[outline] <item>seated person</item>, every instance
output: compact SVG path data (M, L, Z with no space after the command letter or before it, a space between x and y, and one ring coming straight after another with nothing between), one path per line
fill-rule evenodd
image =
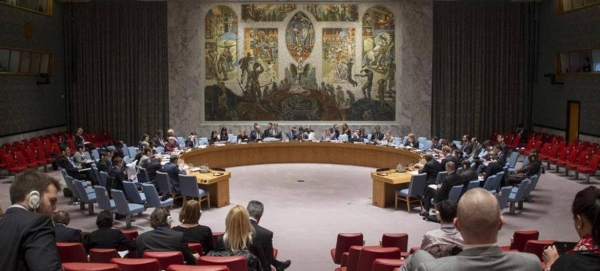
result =
M335 139L336 140L337 140L340 134L339 126L338 124L334 124L332 128L332 133Z
M139 143L138 144L138 149L143 151L145 149L150 148L149 137L149 135L147 134L143 134Z
M407 137L408 137L407 141L404 144L405 147L409 147L417 149L419 148L419 144L418 140L416 140L415 136L413 133L409 133Z
M477 173L480 174L482 171L484 174L484 178L483 182L485 183L490 176L495 175L500 172L504 171L504 166L499 161L498 163L498 158L495 152L490 152L490 160L491 161L482 163L478 169Z
M427 182L426 180L427 185L434 184L435 184L437 177L438 173L444 170L441 165L437 160L435 160L431 154L426 154L423 156L426 162L423 166L419 171L419 174L427 173Z
M377 141L373 141L377 144L380 145L385 145L392 146L394 141L394 139L391 135L391 132L389 131L387 131L384 135L383 139Z
M199 243L202 245L203 253L206 254L214 249L212 234L212 230L208 226L200 225L198 222L202 214L200 203L195 200L188 200L179 213L179 220L182 224L173 228L174 231L183 232L184 241L188 243Z
M148 181L153 183L156 187L158 187L155 181L156 179L156 174L157 170L162 172L163 167L161 163L163 158L162 154L156 154L155 156L154 154L154 159L150 161L150 162L146 168L149 180Z
M220 133L218 137L219 141L223 141L225 142L229 140L229 137L228 132L226 127L222 127Z
M128 250L136 250L136 244L135 240L128 240L121 230L116 229L112 229L114 221L112 212L108 210L103 210L97 215L96 224L98 229L90 233L84 245L85 249L88 251L93 248L117 249L118 250L122 248Z
M344 134L348 136L348 139L350 139L352 135L352 133L349 127L345 122L342 126L342 134Z
M463 135L461 143L460 151L467 154L472 152L473 145L471 143L469 135Z
M85 151L83 143L79 145L77 145L77 149L72 158L75 165L80 166L81 166L82 163L85 162L86 158L84 152Z
M278 127L278 123L274 123L273 125L273 129L272 136L278 139L282 139L282 133L280 129Z
M432 230L425 233L421 244L420 249L428 252L436 258L454 255L458 254L462 249L463 240L461 234L457 230L453 223L456 216L457 205L454 201L444 200L436 205L436 216L438 221L440 221L440 229Z
M169 212L166 208L159 207L152 212L150 218L150 223L153 230L141 234L137 237L136 242L137 250L136 248L137 257L142 258L144 251L181 251L184 258L185 264L191 265L195 265L197 256L192 253L187 243L184 239L184 234L181 232L171 230L171 218Z
M264 130L263 135L265 137L274 137L273 125L272 123L268 123L267 126L268 127Z
M543 253L543 259L547 267L545 270L558 271L577 270L588 271L596 271L600 270L600 194L600 189L593 186L589 186L576 194L572 204L572 211L574 223L574 227L580 239L573 249L564 254L559 256L555 246L550 246L545 249Z
M172 186L173 192L177 194L181 194L180 189L179 174L185 174L185 171L181 170L178 165L179 157L178 155L171 155L170 158L169 163L168 163L164 165L162 170L160 171L167 173L171 182Z
M80 180L85 180L92 181L91 174L91 170L81 171L82 167L75 164L71 159L71 151L69 147L65 147L61 148L62 154L57 160L58 166L66 170L67 174L75 179Z
M427 186L424 197L424 211L419 214L427 218L429 215L429 211L432 205L448 199L450 191L454 185L462 185L463 183L459 176L455 173L455 164L452 162L447 162L445 168L448 174L442 181L441 183L436 185L436 187L431 187L434 185Z
M528 156L529 163L522 167L513 174L509 175L506 179L506 185L512 185L514 186L520 184L524 179L529 178L536 174L542 170L542 166L540 161L538 158L537 153L531 152Z
M251 131L250 136L250 141L252 141L254 142L262 140L264 137L264 136L261 130L260 131L260 126L257 124L256 124L253 131Z
M430 150L435 151L435 150L439 150L441 151L442 146L437 136L432 136L431 139L432 144Z
M302 127L300 127L298 133L297 138L299 141L303 141L308 140L309 136L308 132Z
M124 166L124 162L122 158L118 157L117 156L114 160L114 165L108 173L109 177L113 178L112 179L112 188L124 191L123 182L123 181L127 181L128 179L126 172L126 167Z
M376 126L375 127L373 133L371 135L371 141L375 142L376 143L378 142L384 138L384 134L380 131L380 126L378 125Z
M107 173L108 173L111 167L112 167L112 163L111 154L109 154L109 152L105 150L102 150L100 153L100 159L96 164L99 171L103 171Z
M460 175L460 178L464 181L462 182L467 183L471 181L478 180L478 175L471 167L471 162L464 160L461 164L462 171Z
M209 145L213 145L218 142L219 142L219 139L218 134L216 130L212 130L211 133L210 137L208 139Z
M165 152L172 152L178 150L179 150L179 146L177 142L176 141L175 137L168 137L168 141L164 144L164 148Z
M186 138L185 143L186 147L191 148L192 148L196 147L198 142L197 141L197 134L195 132L191 132L187 139Z
M334 136L331 132L331 130L330 128L326 128L325 130L325 134L321 135L321 141L328 141L335 140Z
M52 220L55 226L55 234L56 242L82 242L82 237L81 230L67 227L70 222L70 214L63 211L59 211L52 216Z
M289 140L297 140L298 138L298 133L296 129L296 126L292 126L291 130L290 131L287 135Z
M239 142L243 142L245 143L249 142L250 139L247 133L246 129L242 129L240 133L237 138Z
M148 148L143 150L145 151L143 152L141 157L138 161L138 166L140 166L142 168L146 169L151 162L151 157L153 156L152 152L153 153L151 149Z
M351 142L364 142L364 137L362 133L361 129L356 129L352 136L349 140Z

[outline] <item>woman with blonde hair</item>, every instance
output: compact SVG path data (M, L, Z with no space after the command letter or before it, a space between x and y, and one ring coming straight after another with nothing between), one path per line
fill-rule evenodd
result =
M184 236L184 241L188 243L201 243L203 252L205 254L213 250L214 248L212 236L212 230L208 227L198 223L202 213L199 202L195 200L189 200L183 207L180 212L179 215L180 226L173 227L174 232L175 231L183 232Z
M215 250L221 252L212 254L224 256L233 255L245 256L249 271L269 271L270 267L262 249L253 243L253 236L255 235L255 231L250 222L249 214L245 207L236 204L229 212L225 220L226 227L224 235L219 236L217 245Z

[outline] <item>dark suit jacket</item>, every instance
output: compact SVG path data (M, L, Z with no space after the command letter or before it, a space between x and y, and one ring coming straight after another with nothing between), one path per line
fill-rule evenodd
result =
M500 163L496 162L490 162L487 167L485 173L485 174L484 182L491 176L503 171L504 169L502 165Z
M164 147L164 143L166 143L166 142L163 138L162 140L162 144L161 142L159 138L160 137L156 137L152 140L154 141L154 146L157 147Z
M441 167L442 165L443 170L445 170L445 166L447 162L452 161L454 164L456 169L457 168L460 166L459 161L459 159L452 155L449 155L444 158L443 158L441 162Z
M250 137L250 141L257 141L258 138L263 139L264 137L264 135L259 131L253 130L252 132L251 130Z
M127 175L125 174L123 166L122 168L112 167L108 173L109 177L113 177L112 187L119 190L124 190L123 185L123 181L127 181L128 179Z
M262 248L264 254L267 261L270 265L277 267L282 263L278 261L273 257L273 243L272 245L273 232L267 229L260 226L257 221L251 219L250 221L256 232L255 239L254 241Z
M63 271L56 246L54 227L49 217L38 213L31 212L19 207L9 207L0 221L0 262L2 265L2 270L19 271Z
M163 166L157 161L156 160L152 160L149 164L146 169L148 174L149 180L150 181L154 183L155 183L156 176L156 172L159 171L161 171Z
M99 228L95 231L91 232L86 241L85 246L86 250L94 248L111 248L118 249L123 246L129 250L136 250L136 240L129 241L120 230L105 227L103 228Z
M460 174L460 177L465 183L466 184L471 181L476 180L478 180L478 176L476 172L469 168L465 170Z
M373 141L378 140L382 140L384 138L384 134L380 132L376 132L372 134L371 140Z
M252 254L257 257L261 264L262 270L265 271L271 271L270 265L265 256L262 247L261 247L259 242L253 241L257 239L256 238L255 234L252 238L253 242L249 243L248 247L248 251ZM215 247L215 251L224 251L229 250L225 245L223 241L223 235L219 235L217 243Z
M438 191L437 191L434 202L438 203L444 200L448 199L450 191L451 190L453 186L463 184L463 183L460 177L455 172L447 175L442 182L442 184Z
M163 166L162 172L164 172L168 174L174 191L179 194L180 189L179 174L183 173L182 172L178 166L179 165L169 162Z
M111 167L108 162L102 161L104 160L99 160L97 163L98 172L99 171L103 171L107 173L109 172L109 170Z
M196 265L196 260L186 242L184 242L183 233L162 228L159 228L154 230L143 233L137 237L136 242L137 248L136 252L137 256L141 258L145 250L152 251L181 251L187 265Z
M407 141L406 142L404 145L405 146L409 146L416 149L417 148L419 148L419 142L416 138L413 142Z
M205 254L213 250L214 250L214 246L213 242L212 231L209 227L202 225L198 225L194 227L186 228L181 226L173 227L172 230L184 233L184 238L185 242L190 243L199 243L202 245L203 253Z
M79 173L78 168L74 167L72 163L67 159L70 159L64 156L60 156L57 160L57 162L58 166L66 170L69 175L75 178L77 178L76 177L72 175L78 175Z
M55 227L55 236L56 242L80 242L82 241L81 234L81 230L77 229L69 228L62 224L56 224Z
M434 184L436 180L437 176L440 171L444 171L441 165L437 160L433 159L432 160L426 163L419 171L420 174L425 173L427 173L427 184Z

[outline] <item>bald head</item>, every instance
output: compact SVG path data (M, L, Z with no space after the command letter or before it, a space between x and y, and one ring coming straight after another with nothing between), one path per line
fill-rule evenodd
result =
M500 211L497 199L489 192L480 188L468 190L460 199L457 210L457 217L455 220L455 224L463 237L466 244L471 245L497 243L497 235L503 223L503 219L500 215Z

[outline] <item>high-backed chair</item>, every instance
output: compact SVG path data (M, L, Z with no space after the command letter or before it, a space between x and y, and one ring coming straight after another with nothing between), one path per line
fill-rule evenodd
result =
M116 249L97 248L93 248L89 250L89 254L90 262L97 263L110 263L111 259L116 258L120 258L120 256L118 253Z
M344 134L340 134L338 138L339 141L346 142L348 141L348 135Z
M159 189L162 195L169 194L173 195L172 185L171 185L169 177L167 173L161 172L156 172L156 179L155 179Z
M521 183L516 193L511 193L508 199L509 204L510 202L510 206L509 208L510 214L515 214L515 203L521 202L524 198L525 193L527 190L530 184L530 180L528 179L524 179Z
M98 181L100 186L107 188L109 175L108 174L108 173L103 171L99 171L99 175L100 177Z
M226 256L222 257L214 256L202 256L198 258L197 265L203 266L210 265L208 266L215 265L225 265L232 271L248 271L246 260L243 256Z
M478 180L473 180L469 182L467 186L467 191L474 188L479 187L480 183L480 181Z
M457 203L459 199L464 186L462 185L456 185L452 187L449 193L448 200L453 201Z
M448 172L446 171L442 171L438 172L438 173L436 177L436 184L441 184L444 179L448 174Z
M371 270L372 271L392 271L404 265L405 261L406 260L398 259L386 259L378 258L373 262L373 266Z
M230 271L230 269L225 265L212 265L200 266L180 265L170 265L167 269L167 271Z
M26 154L29 161L37 163L37 167L42 166L44 167L44 172L47 172L47 164L45 159L36 157L36 156L33 149L29 148L27 149L26 150Z
M577 175L576 173L576 178L578 178L578 173L585 174L586 176L586 182L589 183L590 181L590 176L591 176L595 175L598 169L600 159L600 155L598 154L594 154L596 155L593 155L589 162L587 166L578 166L576 169Z
M409 187L410 188L397 190L395 193L395 208L397 210L398 200L402 200L406 202L407 206L407 211L409 212L411 211L410 204L412 202L419 202L422 210L422 201L418 197L419 195L423 195L426 187L426 182L427 178L426 173L421 174L412 175Z
M107 210L111 211L116 209L116 205L114 200L110 199L110 198L105 188L101 186L94 186L95 194L97 198L98 207L102 210Z
M78 242L69 243L63 242L57 242L56 245L60 258L62 263L75 262L88 262L86 254L82 243Z
M91 154L94 160L97 162L100 160L100 156L98 150L99 149L93 149L92 151L91 149Z
M135 240L139 234L139 232L135 229L121 229L121 231L126 238L131 241L131 240Z
M511 186L508 186L501 188L500 194L498 196L498 202L500 210L500 211L504 210L505 207L506 209L506 204L507 206L509 195L510 197L512 187Z
M135 147L127 147L128 152L130 157L135 158L137 154L137 151Z
M28 161L25 157L25 156L22 151L18 151L14 153L16 154L18 164L21 165L25 166L28 168L32 168L37 169L38 167L37 161L35 160L31 161L31 160Z
M396 247L365 247L360 251L358 263L357 271L371 271L375 259L400 259L400 249Z
M144 183L148 182L149 178L148 174L146 169L141 167L138 167L137 179L139 183Z
M335 269L335 271L357 271L359 258L360 257L360 253L364 246L360 245L356 245L358 246L351 246L348 251L344 253L345 258L346 257L345 261L343 260L342 264L343 265L338 268Z
M143 258L153 258L158 260L160 267L161 270L166 270L170 265L175 264L184 264L184 260L183 255L181 251L145 251L143 254Z
M198 243L197 243L192 242L188 243L188 245L193 254L194 253L199 255L203 255L204 254L202 245L199 243Z
M6 154L4 155L3 155L5 163L6 162L9 173L14 173L15 175L22 172L26 170L28 168L24 165L18 165L11 154Z
M408 249L408 234L404 233L384 233L382 236L381 242L381 246L384 247L395 247L399 248L402 255L400 256L407 257L408 255L407 251Z
M528 240L523 250L523 252L527 253L531 253L535 255L543 262L543 260L542 256L543 252L546 247L554 244L555 240Z
M539 231L535 230L520 230L514 232L512 237L511 240L510 246L502 246L501 249L505 251L510 250L516 250L522 252L523 252L526 244L529 240L538 240L539 236Z
M127 200L124 194L121 190L112 189L112 195L116 205L118 213L126 216L126 228L131 228L131 215L138 213L141 215L144 210L144 206L139 204L131 203L127 202Z
M164 147L159 146L155 148L155 150L157 154L161 154L164 153Z
M69 263L62 263L63 270L66 271L121 271L121 270L117 264L109 263L97 263L93 262L89 263L76 263L73 262Z
M500 185L500 181L497 177L496 175L491 175L486 179L484 184L483 189L487 190L492 193L494 194L497 192L498 188Z
M134 183L130 181L122 181L123 185L126 195L127 198L130 203L134 203L138 204L143 205L146 203L146 199L145 194L139 192L136 187Z
M180 190L183 197L183 206L187 205L187 198L190 197L194 198L198 198L199 202L206 201L209 209L210 209L210 196L209 192L199 188L198 187L197 179L195 175L179 175L180 186Z
M331 249L330 252L332 259L335 264L340 264L341 262L342 255L344 252L348 252L351 246L363 246L363 233L339 233L337 237L336 247Z
M217 244L218 242L218 240L219 236L223 236L224 234L224 232L218 231L213 231L212 234L213 244Z
M171 198L165 199L167 200L162 201L159 196L154 185L150 184L142 183L141 185L147 201L147 206L150 207L168 207L173 205L173 199Z
M140 258L136 259L122 258L113 258L110 262L115 263L120 267L121 271L161 271L159 263L156 259L150 258Z
M94 215L94 203L98 202L97 201L97 198L95 192L89 193L86 192L86 188L84 186L84 181L75 180L74 179L73 184L78 193L79 194L81 203L83 204L87 203L88 207L89 215Z

